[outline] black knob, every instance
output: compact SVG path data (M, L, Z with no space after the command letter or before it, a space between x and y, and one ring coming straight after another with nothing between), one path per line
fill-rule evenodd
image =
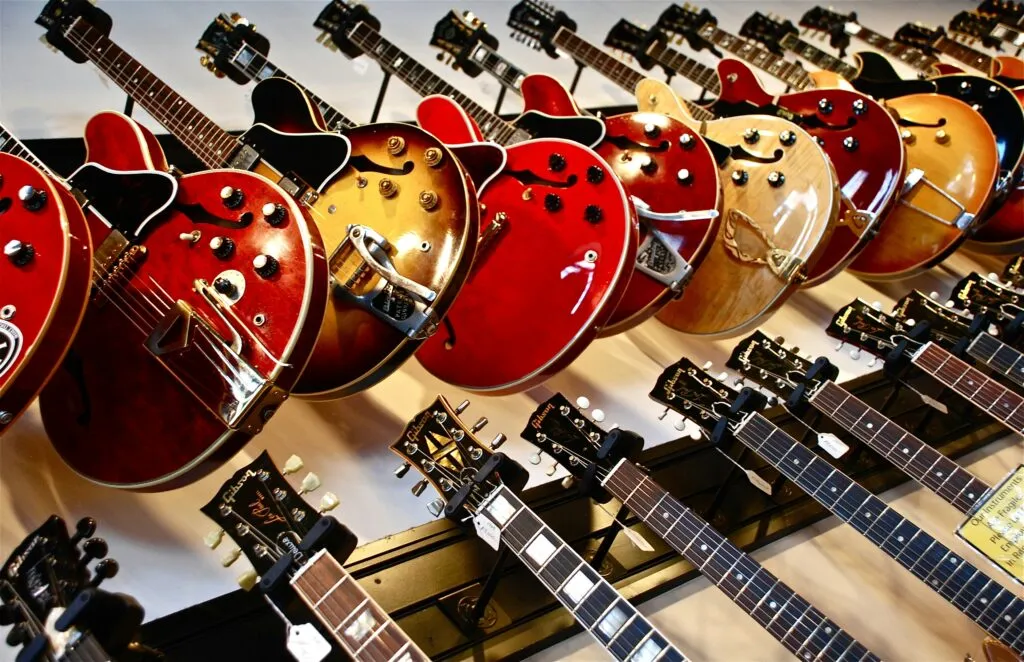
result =
M785 146L790 146L794 144L796 140L796 135L794 131L789 130L785 130L779 133L779 137L780 143Z
M603 210L597 205L592 204L585 207L584 217L585 221L592 223L596 223L602 220L603 216Z
M33 211L37 211L43 207L47 200L47 195L45 191L37 189L29 185L27 185L18 190L18 196L26 210Z
M749 128L744 131L743 138L746 143L752 145L757 143L760 138L760 134L758 129L754 128Z
M987 96L990 98L994 98L999 94L1000 88L996 85L991 85L987 90Z
M558 153L554 153L549 156L549 169L554 172L560 172L564 170L566 166L566 160L564 156Z
M234 209L240 206L244 200L244 196L241 190L229 186L227 186L221 189L220 195L224 205L230 209Z
M821 98L818 103L818 108L821 113L826 115L830 114L833 110L833 104L827 98Z
M82 547L84 556L83 563L87 563L92 559L102 559L108 554L109 548L105 540L98 538L92 538L85 541Z
M960 83L959 91L962 96L968 96L972 91L972 84L968 81L964 81Z
M262 254L257 256L253 260L253 266L257 274L263 278L268 278L272 276L278 271L279 265L277 259L270 255Z
M215 257L221 259L225 259L231 256L235 249L235 245L234 241L226 237L217 236L211 239L209 246Z
M685 150L689 150L693 149L696 145L696 140L691 134L686 133L680 136L679 141L680 147Z
M71 545L76 545L83 539L91 537L95 533L97 526L96 520L90 517L86 517L79 520L76 524L76 533L71 537L70 542Z
M119 565L117 561L113 559L104 559L95 565L93 578L90 582L90 586L95 588L100 586L103 581L115 577L119 571Z
M597 184L602 182L605 177L605 172L600 166L593 165L588 167L586 177L588 182L592 184Z
M5 627L24 620L25 616L21 609L10 603L0 604L0 625Z
M782 186L785 182L785 177L783 173L778 171L772 171L767 178L768 183L774 188L778 188Z
M652 139L657 138L660 134L661 129L656 125L652 123L648 123L644 125L643 130L645 137Z
M278 203L268 203L263 206L262 211L265 221L271 225L276 227L282 224L286 217L286 210L284 206Z
M859 146L859 141L856 137L852 136L847 136L843 141L843 146L845 150L849 152L853 152L857 150Z
M31 243L23 243L17 240L10 240L4 247L4 253L11 262L16 266L21 267L25 266L31 262L35 255L34 248Z
M550 212L556 212L562 209L563 205L561 198L556 194L550 194L550 193L545 196L544 205L546 210Z
M857 99L852 103L852 108L855 115L859 116L864 115L867 111L867 106L866 102L862 99Z
M216 291L221 294L228 297L233 297L237 292L236 286L229 280L222 277L218 277L213 281L213 286Z
M749 174L744 170L737 170L732 173L731 178L733 182L737 185L741 186L745 184L749 179Z
M648 155L643 157L640 168L643 173L650 175L657 171L657 162L650 156Z
M28 643L32 640L32 636L24 623L18 623L11 628L6 637L6 642L9 646L18 647Z

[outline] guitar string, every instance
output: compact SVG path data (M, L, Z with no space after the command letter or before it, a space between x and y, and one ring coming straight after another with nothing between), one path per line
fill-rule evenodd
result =
M1004 388L975 369L971 368L948 352L933 344L927 350L919 354L914 360L914 364L923 368L931 375L969 401L977 405L990 415L1017 432L1024 433L1024 414L1021 410L1024 399L1008 389ZM1008 401L1006 406L1016 402L1016 407L1007 414L1004 409L993 413L992 408L1002 400ZM955 378L946 375L942 370L949 363L958 370ZM979 386L974 392L967 392L966 387L978 382ZM960 383L961 378L971 376L967 386ZM987 406L979 400L979 395L990 402ZM1016 415L1018 422L1012 420Z

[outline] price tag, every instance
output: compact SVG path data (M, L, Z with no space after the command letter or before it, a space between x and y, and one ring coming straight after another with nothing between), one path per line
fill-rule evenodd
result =
M475 529L479 537L490 546L497 551L500 546L500 530L495 523L483 515L477 515L473 520Z
M817 436L818 445L826 452L834 458L839 459L849 451L849 446L846 444L835 435L830 433L819 433Z
M753 486L770 496L772 495L772 488L770 484L753 470L746 470L745 468L744 472L749 481Z
M845 32L850 35L856 35L863 29L860 25L855 22L847 22L844 26Z
M1021 465L988 494L985 499L959 527L955 533L962 539L1019 583L1024 584L1024 465Z
M330 654L332 647L312 624L306 623L298 625L289 625L286 640L286 648L298 662L319 662Z

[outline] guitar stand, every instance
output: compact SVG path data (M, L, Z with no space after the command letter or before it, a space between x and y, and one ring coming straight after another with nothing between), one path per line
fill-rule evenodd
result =
M502 569L511 553L507 545L502 545L495 561L477 597L472 598L471 608L468 614L463 614L461 608L459 612L469 626L474 629L480 628L485 619L487 608L500 581Z
M494 111L493 111L495 115L500 115L500 110L506 95L507 88L503 85L501 85L498 93Z
M131 119L135 105L135 101L131 96L127 96L124 108L123 114Z
M370 118L369 123L376 123L381 110L382 106L388 87L392 75L388 71L383 71L383 77L379 89L375 105Z
M576 62L577 69L575 73L571 83L569 87L569 94L574 95L581 76L584 70L586 65L579 62Z
M626 526L626 521L629 515L629 508L624 504L620 506L613 519L613 522L608 529L601 537L599 545L592 555L586 555L584 556L592 567L602 575L601 570L602 565L608 554L621 528Z

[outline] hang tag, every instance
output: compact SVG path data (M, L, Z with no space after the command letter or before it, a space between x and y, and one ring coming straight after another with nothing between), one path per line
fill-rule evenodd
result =
M635 547L644 552L653 552L654 550L653 546L639 533L629 528L623 528L623 531L628 539L630 540Z
M817 438L818 445L827 453L837 460L849 451L849 446L846 444L835 435L830 433L818 433Z
M772 495L772 487L768 482L752 470L743 470L752 485L761 491L770 496Z
M918 392L918 394L924 403L929 406L944 414L948 414L948 408L944 404L925 394Z
M368 58L357 58L351 61L351 65L356 74L360 76L364 76L368 72L369 68Z
M860 25L854 22L848 22L844 24L844 29L847 34L852 35L856 35L863 29Z
M319 662L325 658L331 653L332 647L312 624L293 625L289 624L286 640L286 648L298 662Z
M489 519L482 515L477 515L473 520L475 529L479 537L495 550L499 550L501 532L497 525Z

